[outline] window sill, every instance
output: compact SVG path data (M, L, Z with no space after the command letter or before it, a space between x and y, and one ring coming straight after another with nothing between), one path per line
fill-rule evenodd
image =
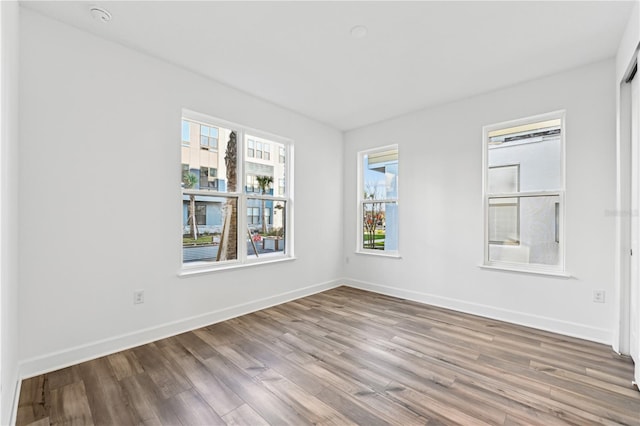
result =
M377 251L372 251L356 251L355 254L360 255L367 255L374 256L391 258L400 259L402 258L400 254L398 253L388 253Z
M236 269L240 269L255 266L292 261L296 259L294 256L284 256L265 260L258 260L248 261L245 263L240 263L236 262L218 265L208 265L196 266L188 268L184 268L179 271L177 275L181 278L186 278L192 276Z
M511 272L534 275L539 275L555 277L568 279L574 277L570 274L565 272L545 270L530 269L526 269L508 266L490 265L480 264L482 265L477 265L482 269L492 270L506 272Z

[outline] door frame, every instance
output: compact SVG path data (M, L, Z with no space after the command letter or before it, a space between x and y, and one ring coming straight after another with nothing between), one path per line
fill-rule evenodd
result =
M630 310L631 276L631 216L640 213L632 211L631 206L632 177L631 156L632 94L630 82L638 61L638 50L637 48L619 85L616 156L617 165L616 200L616 258L615 279L616 291L615 322L612 346L615 351L626 355L630 354L631 345L630 336L631 314ZM635 364L634 380L636 384L640 383L640 361ZM640 250L635 255L640 256ZM636 78L640 78L639 74Z

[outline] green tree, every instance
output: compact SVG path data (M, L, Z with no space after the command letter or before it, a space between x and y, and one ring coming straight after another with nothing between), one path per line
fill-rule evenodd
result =
M198 233L196 217L195 210L195 195L189 193L189 201L188 217L189 231L190 237L196 241L198 237ZM187 172L183 174L182 179L183 189L191 189L196 185L198 180L197 176L192 173Z

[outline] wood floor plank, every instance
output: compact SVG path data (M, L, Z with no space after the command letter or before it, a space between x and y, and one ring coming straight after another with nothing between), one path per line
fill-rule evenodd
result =
M40 420L49 416L50 408L50 389L48 377L41 375L23 381L20 392L18 409L17 414L17 422L24 424L29 424Z
M620 356L605 345L347 287L341 287L304 298L23 381L18 408L17 425L42 426L46 424L109 425L289 425L333 424L338 425L481 425L640 425L640 393L631 387L634 366L629 358Z
M141 424L154 424L157 417L162 424L169 425L180 425L181 423L176 414L166 402L162 392L151 379L147 373L137 375L124 378L121 383L129 398L129 403L137 418Z
M125 425L135 423L134 418L127 403L127 397L117 380L106 357L103 357L81 364L80 368L86 393L86 397L89 404L92 420L97 425L113 425L118 424Z
M173 396L167 400L167 403L177 415L182 425L200 425L213 426L226 424L202 398L195 390L191 389Z
M168 413L158 413L153 403L155 392L145 392L143 388L137 380L141 375L124 377L120 382L124 392L128 399L134 419L135 424L154 426L163 424L161 417L165 417ZM175 418L176 423L177 425L177 418Z
M115 375L117 380L122 380L123 378L142 373L144 370L134 353L129 351L109 355L107 358Z
M54 371L46 375L49 385L50 390L57 389L63 386L77 382L82 380L79 367L78 365L74 365L69 367Z
M270 424L310 425L312 422L302 417L272 393L252 380L241 370L221 356L217 357L215 356L206 360L205 363L211 372L243 399L255 411Z
M269 370L259 374L258 379L265 389L270 391L302 417L310 421L314 424L350 425L355 423L337 411L314 396L308 393L291 381L272 370Z
M51 391L51 410L49 418L50 424L55 425L85 425L89 426L95 424L92 413L84 382L78 381L58 388Z
M179 338L171 338L164 340L168 343L163 346L163 352L167 358L173 361L174 365L179 367L179 372L181 376L187 379L198 394L216 413L220 417L228 413L243 404L243 400L237 396L234 392L221 382L210 372L199 358L192 356L192 352L181 345L186 340ZM209 359L216 354L212 347L211 349Z
M269 423L264 419L257 413L247 404L243 404L243 405L228 413L222 418L228 426L269 426Z
M145 371L156 385L162 394L163 398L169 398L175 395L191 388L191 385L187 379L175 372L175 368L163 355L161 349L154 343L149 344L131 349L143 367Z

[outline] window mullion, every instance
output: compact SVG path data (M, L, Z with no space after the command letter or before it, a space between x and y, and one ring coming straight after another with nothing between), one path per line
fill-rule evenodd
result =
M244 170L245 156L245 132L242 128L237 131L237 166L236 170L237 176L237 186L236 190L239 194L238 213L237 217L238 227L238 232L237 239L239 259L242 264L246 263L247 259L247 232L248 228L247 207L247 195L244 190L246 186L246 178Z

